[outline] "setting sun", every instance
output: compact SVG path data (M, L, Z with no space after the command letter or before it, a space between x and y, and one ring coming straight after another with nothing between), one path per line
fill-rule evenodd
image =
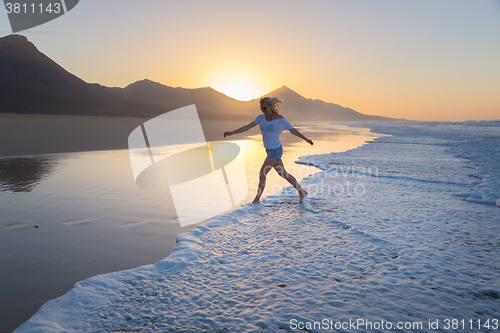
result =
M256 98L260 96L257 88L256 87L257 85L252 80L240 78L230 77L225 77L217 80L210 86L220 92L232 98L242 101L247 101Z

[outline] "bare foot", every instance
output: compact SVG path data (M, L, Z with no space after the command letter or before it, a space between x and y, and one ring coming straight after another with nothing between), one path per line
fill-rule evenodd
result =
M304 190L300 191L302 192L299 192L300 197L299 200L299 204L303 203L303 199L304 199L306 195L307 197L308 192Z

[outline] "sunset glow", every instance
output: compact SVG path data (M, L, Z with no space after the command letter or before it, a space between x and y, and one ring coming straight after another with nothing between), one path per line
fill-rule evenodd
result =
M242 101L247 101L259 97L257 89L252 84L247 81L243 80L232 79L228 79L219 83L214 83L211 87L216 90L232 98Z
M244 62L248 62L245 68L239 63L228 58L222 58L225 59L224 63L220 63L214 62L210 69L204 76L204 86L209 86L231 98L242 101L248 101L259 97L270 91L275 87L265 84L269 82L263 82L259 75L260 73L258 66L250 65L250 60Z
M153 1L146 6L140 1L108 1L86 0L64 17L27 31L26 36L44 53L68 71L86 81L112 87L124 87L138 80L148 79L168 86L188 88L210 87L230 97L244 101L257 98L285 85L306 98L316 99L350 108L364 114L416 120L445 120L456 121L500 118L500 61L500 44L492 42L500 39L500 8L495 1L476 2L465 0L421 1L367 0L345 1L274 1L262 3L220 1L217 5L204 1L183 2ZM9 34L7 13L0 11L0 31ZM262 19L263 12L274 13L269 21Z

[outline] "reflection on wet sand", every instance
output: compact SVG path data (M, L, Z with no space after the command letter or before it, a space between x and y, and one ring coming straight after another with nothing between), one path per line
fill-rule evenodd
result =
M0 331L6 327L13 329L33 315L42 304L67 292L75 283L91 276L157 262L169 255L176 243L176 235L189 231L200 224L180 228L170 190L144 189L136 185L131 168L129 150L114 150L0 159L0 258ZM319 170L313 167L296 164L300 156L336 152L358 147L374 136L353 135L344 128L335 129L319 126L297 127L302 133L314 140L314 146L310 145L288 133L283 133L281 137L284 149L283 162L289 173L293 174L298 180ZM243 203L249 202L254 198L258 180L258 172L266 156L259 134L239 141L250 191ZM289 184L272 170L269 174L265 195L276 193ZM193 203L194 209L201 203ZM219 145L210 143L215 148Z
M0 159L0 191L23 192L30 192L45 179L54 173L60 161L60 160L68 158L63 155L49 155L45 156L40 156L13 158L4 158Z

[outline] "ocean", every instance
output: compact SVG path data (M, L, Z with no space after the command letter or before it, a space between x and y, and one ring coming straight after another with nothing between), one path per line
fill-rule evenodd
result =
M261 204L245 203L236 209L215 217L190 231L177 236L177 245L170 255L156 263L128 270L95 276L79 283L63 296L48 302L28 321L19 327L15 332L108 332L112 331L233 332L322 332L327 331L350 332L478 331L487 332L499 329L500 267L499 207L500 203L500 122L466 122L462 123L414 123L364 124L379 136L367 144L342 152L301 156L297 163L324 170L304 177L300 183L309 193L303 205L296 204L296 192L288 187L264 197Z
M58 154L33 155L10 158L0 158L0 205L2 213L0 217L0 254L0 269L2 277L0 292L0 332L10 332L32 316L46 302L61 296L73 288L75 283L97 275L131 269L160 261L169 255L175 247L177 234L185 233L202 224L180 227L170 193L166 190L153 190L140 188L135 184L128 150L108 150ZM343 126L319 126L299 127L304 133L312 132L316 145L311 146L286 132L281 136L285 149L283 160L289 172L299 180L320 170L314 166L307 167L294 163L299 156L311 153L324 153L355 148L374 138L373 133L355 133ZM238 140L244 158L249 190L247 197L239 206L252 201L258 181L258 172L266 155L259 134ZM266 195L278 193L288 184L273 171L269 173Z

